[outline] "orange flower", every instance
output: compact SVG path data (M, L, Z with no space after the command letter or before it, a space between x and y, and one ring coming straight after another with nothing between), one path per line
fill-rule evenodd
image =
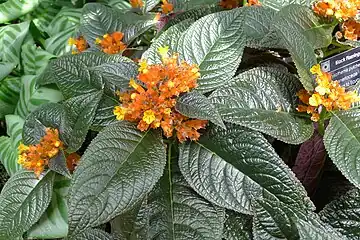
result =
M161 127L166 137L172 137L175 130L176 135L180 142L184 142L187 138L191 140L197 140L200 135L197 130L206 127L207 121L201 120L191 119L179 113L175 110L176 100L179 95L189 91L197 86L197 80L200 76L198 65L191 65L183 61L179 62L178 54L168 55L168 47L164 47L159 49L160 56L162 57L162 63L149 65L144 59L139 64L139 73L136 80L131 78L130 85L134 90L118 94L122 103L121 106L114 107L114 113L118 120L125 120L138 123L137 128L143 132L151 128L155 129Z
M345 39L351 40L353 41L357 41L360 37L360 23L354 20L347 20L349 21L345 21L342 25L342 27L344 31L344 35Z
M353 103L360 101L360 97L356 91L350 91L346 92L344 88L340 86L339 82L335 81L332 81L332 77L331 74L321 71L320 65L316 65L311 68L311 72L316 75L316 80L317 86L314 92L310 93L305 90L300 90L297 94L300 100L304 105L300 105L296 108L298 112L306 112L312 115L311 120L314 121L318 121L320 117L320 111L322 105L326 111L339 110L346 110L350 108Z
M163 3L161 6L162 10L162 13L167 14L173 11L174 7L173 4L170 3L166 0L162 0L162 4Z
M313 6L313 11L317 14L326 17L334 17L338 19L339 20L345 21L351 18L355 18L359 9L360 9L360 0L318 0Z
M79 36L79 37L75 39L73 38L69 38L68 43L69 46L75 46L76 48L76 50L74 50L73 49L72 54L82 53L81 52L85 51L88 47L88 45L85 39L81 36Z
M220 0L222 1L218 4L222 7L226 9L231 9L236 8L240 6L240 0Z
M261 3L257 0L248 0L248 4L247 2L246 6L255 6L256 5L257 6L261 6Z
M131 3L132 8L140 8L144 6L144 4L142 0L130 0L130 5Z
M63 148L63 143L59 138L59 134L58 129L46 128L46 134L41 139L39 144L27 146L21 143L18 148L19 153L18 158L18 163L24 167L25 169L34 171L35 174L38 178L44 170L50 159L54 157L58 154L59 150Z
M121 32L114 32L111 34L105 34L102 39L97 38L95 42L97 44L99 44L103 52L110 54L116 54L122 52L126 49L126 46L122 41L124 34Z

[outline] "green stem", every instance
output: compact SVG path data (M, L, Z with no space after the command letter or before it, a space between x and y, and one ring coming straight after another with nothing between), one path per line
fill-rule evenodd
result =
M247 0L243 0L243 6L246 6L247 2L248 4Z

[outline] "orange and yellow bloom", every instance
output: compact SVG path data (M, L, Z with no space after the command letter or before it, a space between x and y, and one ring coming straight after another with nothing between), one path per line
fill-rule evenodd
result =
M18 148L19 153L18 158L18 163L24 167L25 169L34 171L35 174L38 178L43 171L45 167L48 163L50 159L54 157L59 153L60 149L63 149L63 144L59 137L59 133L57 129L47 128L45 136L42 137L39 144L27 146L21 143Z
M161 128L166 137L172 137L175 131L178 139L181 143L187 139L196 140L201 136L198 130L206 126L208 121L188 118L175 110L176 100L179 95L188 92L197 86L197 80L200 76L198 65L190 65L184 61L180 61L178 54L168 55L168 47L163 47L158 50L162 60L162 64L149 64L143 59L139 64L139 73L136 79L131 79L129 84L133 90L125 92L118 93L121 102L121 106L116 106L114 110L117 120L125 120L138 123L137 128L142 131L146 131L150 128Z
M339 34L337 35L343 37L346 39L355 41L359 40L360 24L356 19L357 14L360 10L360 0L318 0L313 6L313 11L317 14L324 17L328 17L335 18L342 23L341 27L342 27L343 34Z
M130 0L130 5L131 3L132 8L140 8L144 6L144 4L142 0Z
M166 14L171 13L174 9L174 8L173 4L170 3L166 0L162 0L162 6L161 4L162 13Z
M97 44L101 47L101 50L105 53L111 54L115 54L123 52L126 48L127 47L122 41L124 34L121 32L114 32L110 34L105 34L103 37L103 39L97 38L95 42Z
M316 122L320 119L320 112L326 110L326 111L339 110L348 110L353 103L360 101L360 97L356 91L346 91L344 87L341 87L338 81L333 81L330 73L324 72L321 70L320 65L316 65L311 68L311 72L316 75L316 81L317 85L314 92L310 93L305 90L300 90L297 94L302 104L297 107L298 112L306 112L312 115L310 119Z
M226 9L231 9L235 8L240 7L243 2L242 0L221 0L219 4L222 7ZM260 6L262 4L257 0L248 0L245 6L251 6L256 5Z
M75 46L76 50L72 50L72 54L75 54L80 53L84 51L89 47L84 37L80 36L76 38L69 38L68 43L69 46Z

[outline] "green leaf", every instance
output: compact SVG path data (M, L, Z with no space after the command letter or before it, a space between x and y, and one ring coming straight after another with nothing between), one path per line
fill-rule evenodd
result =
M25 119L28 114L36 109L41 105L50 102L54 102L54 103L62 101L63 97L60 91L49 87L38 87L36 84L38 77L34 75L24 75L21 79L22 84L20 94L20 98L17 104L15 109L15 113Z
M297 5L293 6L289 6L282 8L273 21L272 30L276 32L281 45L285 48L289 50L296 67L302 83L305 89L312 92L315 83L310 72L310 68L317 63L316 56L314 52L314 42L319 35L314 36L315 29L310 32L303 32L307 30L306 25L311 24L312 27L314 23L303 17L307 14L307 18L314 19L315 17L310 11L300 6ZM310 38L313 42L308 41L310 36L313 38ZM265 37L264 42L269 41ZM302 9L302 13L297 13ZM323 37L324 34L318 34ZM300 27L300 23L303 25ZM320 31L323 29L317 29Z
M122 122L106 127L91 143L83 155L79 165L74 173L70 192L69 207L69 235L73 236L84 231L87 228L99 225L130 209L141 198L151 190L162 174L165 163L165 150L160 133L155 131L139 132L134 125L126 122Z
M82 10L81 8L75 9L77 8L67 8L65 7L59 12L51 22L46 30L49 36L54 37L52 36L58 35L58 33L62 32L68 29L72 29L79 25L80 23L81 14Z
M9 0L4 3L0 4L0 24L6 23L16 19L34 10L39 4L40 0L30 0L26 1L18 0Z
M288 5L293 4L298 4L303 6L310 7L312 2L314 2L314 0L260 0L260 1L263 6L271 8L275 10L279 10Z
M34 172L26 171L19 171L8 180L3 189L0 195L0 239L13 239L21 236L26 231L36 222L37 222L48 206L51 200L51 194L53 187L54 178L55 174L50 171L46 173L40 179L36 179Z
M107 4L113 8L114 8L125 11L128 10L130 10L132 8L129 2L125 0L110 0Z
M125 61L125 57L123 62L113 63L107 63L97 66L96 66L91 70L93 70L101 75L105 80L106 81L121 89L128 89L129 87L129 82L131 78L135 78L138 74L138 65L132 61Z
M117 122L116 118L113 112L115 106L119 104L119 102L115 99L111 97L104 95L103 99L100 101L97 109L96 112L94 119L90 128L91 129L95 131L99 131L103 129L105 127L116 122Z
M47 64L50 59L55 57L55 56L48 52L40 48L33 44L24 44L22 47L22 54L21 52L22 59L22 63L24 67L24 71L26 75L35 75L39 74L45 69Z
M205 240L219 240L222 236L223 226L225 219L224 209L218 207L210 203L198 195L190 188L179 174L171 169L171 174L167 170L165 175L160 180L154 189L144 201L137 215L135 214L136 221L132 224L133 229L124 236L120 235L120 239L140 239L145 240L149 239L170 240L207 239ZM124 228L125 221L122 225Z
M223 85L233 77L241 61L243 50L250 40L256 41L263 38L267 32L268 23L263 23L258 20L266 16L273 17L273 12L268 9L262 8L238 8L233 10L214 13L201 18L191 25L190 28L181 34L177 41L171 41L176 45L170 45L171 50L180 54L180 57L189 63L193 63L199 65L201 76L198 82L199 85L197 90L201 92L209 92ZM253 25L259 27L258 34L253 34Z
M160 2L160 0L144 0L143 3L144 1L144 5L143 10L146 12L148 12L155 8Z
M169 28L168 30L161 34L159 38L158 38L151 44L149 48L142 56L143 59L146 59L149 64L161 63L161 61L160 57L158 53L158 49L161 47L168 46L176 46L178 40L181 35L193 22L193 20L189 19L187 19Z
M249 214L253 214L253 210L251 206L251 201L265 196L269 196L289 206L301 208L312 208L311 203L304 188L284 162L280 158L269 143L260 133L253 131L234 125L227 125L227 131L218 127L211 128L207 134L200 139L200 143L193 142L185 143L180 146L179 164L180 169L186 180L199 194L216 205L242 213Z
M260 67L241 73L228 84L212 93L209 98L217 108L224 122L234 123L267 134L284 142L294 144L299 144L305 141L311 137L313 132L313 127L310 121L306 121L296 116L297 99L294 93L298 91L300 87L296 77L283 71L279 71L277 67Z
M39 82L41 84L56 83L66 99L83 94L88 94L96 90L102 90L104 86L102 77L93 76L93 68L100 65L108 63L121 63L130 60L124 60L124 57L116 55L110 55L98 52L96 53L85 53L74 55L68 55L60 57L51 61L48 66Z
M206 7L209 5L214 5L219 3L219 1L217 0L184 0L180 1L176 0L169 0L169 2L174 4L175 11L176 10L183 10L181 11L188 10L193 8L202 7Z
M103 231L99 229L86 229L85 231L75 236L70 238L70 240L115 240L115 238L106 232Z
M41 0L39 6L36 8L34 10L31 14L32 20L35 25L38 29L42 31L46 31L49 25L54 18L58 13L60 9L60 5L55 4L56 0Z
M121 17L124 13L115 9L110 8L98 3L87 3L83 8L81 21L80 26L80 31L84 36L87 41L91 46L95 46L95 42L96 38L101 37L107 33L111 33L117 31L121 31L123 28L123 21L121 21Z
M16 77L8 77L6 78L0 82L0 119L4 117L5 115L13 113L14 111L19 98L20 87L21 81L20 83L20 78Z
M45 40L45 45L44 43L45 49L46 51L54 55L60 56L71 52L72 48L68 44L68 42L69 38L73 36L76 29L75 27L71 27L61 32L59 32L55 35Z
M165 31L166 30L172 26L186 20L190 20L195 21L201 18L202 17L207 15L221 10L222 9L217 6L216 7L210 6L205 6L196 8L183 12L177 13L177 15L173 16L166 24L161 30L161 32Z
M0 33L0 45L2 45L0 54L0 58L3 62L7 62L17 64L21 63L20 62L20 57L21 47L26 36L29 30L29 22L24 22L17 24L13 24L5 26L3 30ZM0 9L0 13L1 15L1 11Z
M14 150L11 145L11 141L10 137L2 136L0 136L0 160L9 175L16 172L17 171L12 169L16 169L17 159L17 155L16 155Z
M10 74L15 67L17 65L14 63L4 62L0 62L0 82L1 84L1 80L2 80Z
M209 99L202 94L196 91L192 91L181 96L178 99L175 107L178 112L188 117L193 118L205 120L209 120L215 124L224 128L226 128L217 110L213 104L209 100Z
M252 217L251 217L247 215L236 213L228 209L227 213L226 220L224 224L224 229L223 238L226 240L244 240L253 239L252 234Z
M31 113L26 119L23 129L23 141L25 145L31 144L35 144L39 143L40 139L45 135L45 128L50 127L60 129L60 134L62 134L61 128L61 124L63 120L64 116L64 109L63 105L56 103L49 103L41 106Z
M47 239L62 238L67 236L68 229L68 225L67 223L68 219L67 202L68 191L70 184L70 180L64 177L57 174L55 177L54 185L51 202L45 213L41 217L39 221L31 227L31 228L27 233L27 237L30 239Z
M70 179L71 177L70 171L69 170L67 166L67 163L65 155L63 151L64 150L60 150L58 154L56 156L49 160L48 166L50 170L51 170L57 173Z
M324 144L329 156L334 163L337 167L348 180L356 186L360 188L360 170L356 167L359 162L360 136L360 129L358 123L360 119L360 110L352 110L348 111L332 112L332 117L328 126L325 131L324 140Z
M337 199L329 203L319 214L322 220L330 225L346 236L350 239L358 239L360 236L360 210L360 189L354 189Z
M63 133L63 137L67 146L67 152L74 152L78 150L81 146L85 139L86 135L93 120L96 112L97 107L101 98L103 94L103 91L96 91L81 95L71 98L64 102L64 107L65 111L64 122L62 125Z
M297 226L299 233L300 239L322 240L329 240L340 239L345 240L349 239L346 235L342 235L336 231L326 224L322 223L321 221L314 223L314 221L307 221L300 219L297 224Z

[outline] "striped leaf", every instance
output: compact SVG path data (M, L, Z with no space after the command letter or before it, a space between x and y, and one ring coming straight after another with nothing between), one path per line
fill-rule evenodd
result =
M49 38L45 41L45 49L50 53L58 56L71 52L71 48L67 43L69 38L73 36L76 30L76 27L72 27L55 35Z
M129 2L125 0L110 0L107 4L113 8L115 8L121 10L130 10L132 8Z
M22 77L22 83L20 95L20 98L17 104L15 111L16 114L24 118L31 112L38 108L41 105L50 102L58 102L63 100L63 96L58 90L47 87L41 87L37 88L36 83L36 76L32 75L27 75Z
M60 6L55 4L56 0L42 0L38 7L31 13L32 20L35 25L41 30L43 31L47 29L52 20L57 14L60 10Z
M81 13L82 9L67 8L63 8L55 17L51 22L48 27L46 31L51 37L55 36L59 33L74 27L78 25L80 22Z
M46 66L49 60L55 56L48 52L38 47L34 44L24 44L22 47L22 52L21 54L22 58L22 62L24 69L25 74L28 75L34 75L38 74L42 72Z
M0 4L0 24L3 23L8 22L17 18L34 10L39 4L40 0L25 0L27 1L21 0L9 0L4 3Z
M61 238L66 237L68 231L68 227L67 220L68 222L67 200L68 190L70 185L70 181L64 177L56 174L55 178L54 187L52 195L52 199L48 208L45 213L41 216L40 220L28 231L27 237L30 239L48 239Z
M22 118L16 115L6 115L7 134L11 137L0 137L0 158L1 162L4 166L9 175L13 175L16 172L21 168L17 163L17 148L20 143L22 139L22 129L24 122Z
M16 64L12 63L4 62L0 62L0 81L10 74L13 69L15 68Z
M4 116L8 114L13 113L14 110L16 105L19 98L20 86L20 78L16 77L6 77L0 84L0 119L4 117Z
M0 33L0 45L2 45L3 46L0 53L0 57L3 61L7 62L16 63L16 64L20 63L20 57L21 47L28 32L29 28L29 22L23 22L19 24L12 24L5 27L4 28Z

